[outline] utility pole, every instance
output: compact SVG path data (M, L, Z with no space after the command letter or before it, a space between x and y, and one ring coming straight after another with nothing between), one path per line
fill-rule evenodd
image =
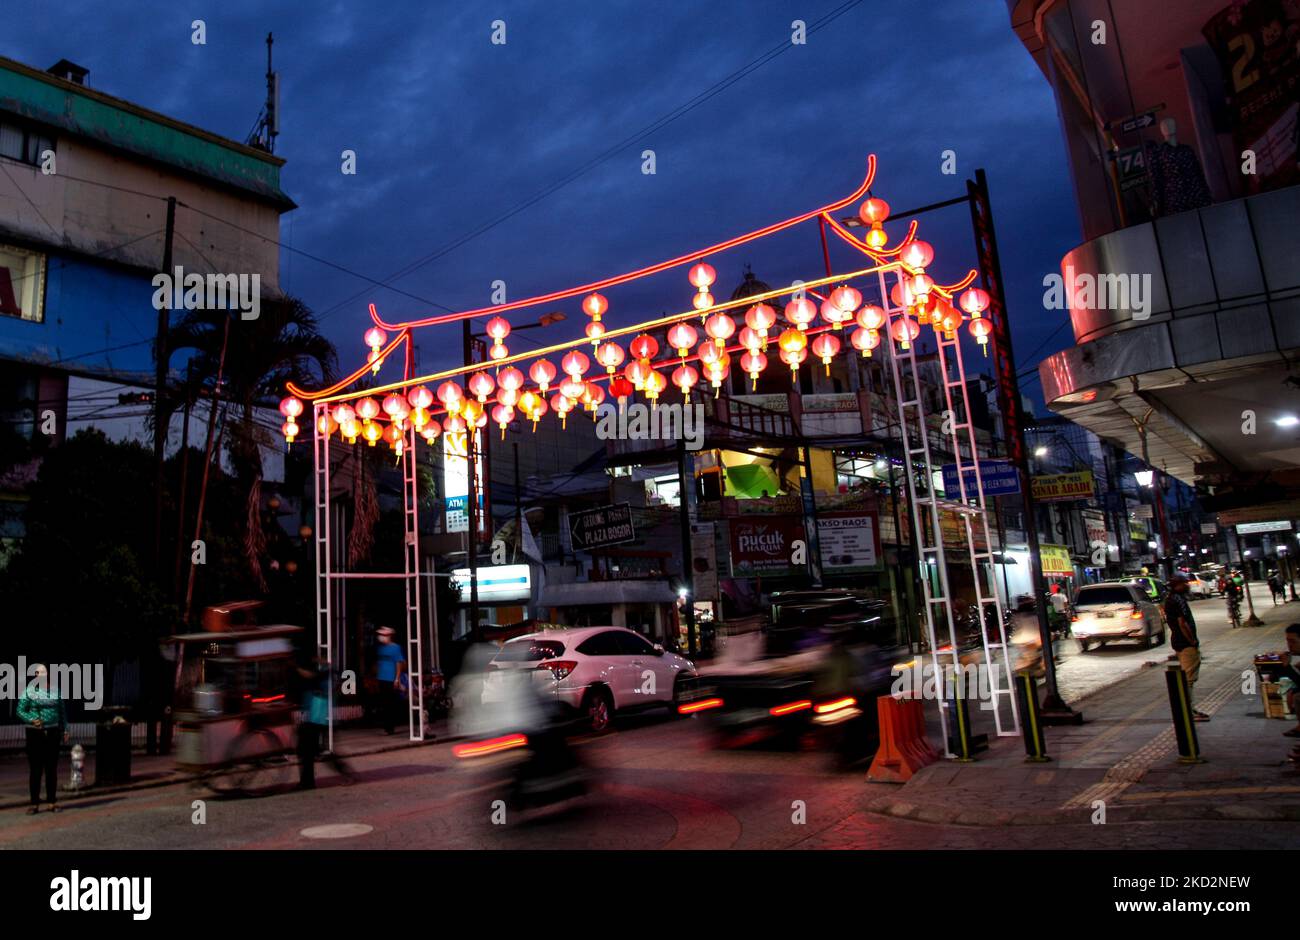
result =
M477 466L478 461L475 444L478 428L467 421L466 431L468 536L467 541L468 567L470 575L470 627L472 639L477 640L479 613L479 596L477 580L478 529L479 525ZM467 367L473 364L473 345L472 320L467 318L462 321L463 326L464 364Z
M1020 406L1020 392L1007 314L1006 301L986 176L983 169L977 169L975 181L967 180L967 198L970 208L983 286L990 296L989 316L993 327L993 355L999 407L1003 417L1008 456L1018 473L1025 516L1025 524L1045 674L1045 694L1040 714L1044 720L1053 723L1081 723L1082 715L1069 708L1060 696L1057 682L1052 635L1046 612L1046 586L1043 574L1034 501L1032 493Z
M695 655L697 651L697 637L694 602L693 552L692 541L690 508L688 500L688 486L694 488L694 473L688 473L688 463L691 459L685 447L685 440L678 439L679 487L679 526L681 534L681 563L683 587L686 593L684 611L687 621L688 655Z
M160 583L164 580L162 556L162 520L164 504L164 464L168 425L165 414L165 390L169 359L168 340L171 306L171 298L176 295L174 290L167 293L167 300L158 308L154 352L155 364L154 419L155 499L154 516L154 563ZM171 278L173 274L173 247L176 201L175 197L168 197L162 265L162 273Z

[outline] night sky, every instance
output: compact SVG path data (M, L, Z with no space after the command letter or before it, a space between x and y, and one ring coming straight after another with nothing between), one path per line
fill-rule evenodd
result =
M265 33L275 33L275 65L282 75L280 155L287 160L281 184L301 207L281 219L283 243L397 288L377 287L288 250L282 252L281 284L316 310L346 365L361 364L367 300L392 321L487 305L493 280L503 279L511 300L623 272L806 211L854 190L871 151L880 157L875 193L900 210L964 194L964 180L982 165L989 175L1021 371L1071 341L1063 312L1043 310L1041 279L1080 238L1054 101L1047 83L1013 32L1001 0L729 2L513 2L268 3L261 0L108 3L72 1L43 8L4 38L3 54L42 68L64 57L90 69L90 86L232 138L245 140L264 100ZM816 224L710 259L720 272L714 295L727 297L747 264L773 286L824 273ZM614 326L687 308L693 291L683 269L607 292ZM923 216L921 235L937 246L937 279L954 280L975 262L965 206ZM460 354L459 327L426 328L418 338L421 367L432 370ZM567 322L516 336L512 351L577 337L584 321L576 300L561 303ZM598 162L608 149L678 111L720 81L778 48L784 50L694 107ZM486 226L569 177L573 180L496 225ZM807 45L789 45L793 19L809 24ZM940 173L941 151L956 151L958 176ZM206 20L207 45L191 44L191 20ZM357 151L357 175L339 172L344 149ZM835 248L831 259L841 271L861 257ZM640 172L645 148L656 151L657 174ZM490 42L495 19L506 21L506 44ZM511 315L516 324L530 322L549 307ZM1037 398L1036 376L1024 388Z

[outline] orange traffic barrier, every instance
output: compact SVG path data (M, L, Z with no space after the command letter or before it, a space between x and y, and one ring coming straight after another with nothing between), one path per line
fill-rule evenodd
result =
M905 782L923 767L938 760L939 755L926 738L922 700L916 699L899 699L889 694L878 697L878 714L880 744L867 775L869 780L887 782Z

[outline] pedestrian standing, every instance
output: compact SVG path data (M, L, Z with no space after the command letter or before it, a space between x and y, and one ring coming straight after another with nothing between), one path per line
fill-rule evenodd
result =
M1187 596L1189 585L1188 579L1176 574L1170 581L1170 593L1166 599L1164 611L1171 630L1171 645L1176 654L1189 686L1189 696L1199 676L1201 661L1196 625ZM1196 721L1209 721L1211 716L1193 708L1193 716Z
M47 799L53 812L60 812L57 800L57 785L58 763L61 745L68 739L66 714L63 702L56 689L51 688L47 668L41 664L34 666L34 678L24 691L18 703L17 714L26 726L26 753L29 766L29 792L31 805L27 811L29 815L39 812L41 780L44 774Z
M1271 592L1274 605L1278 605L1280 596L1285 603L1285 595L1281 579L1276 569L1269 571L1267 582Z
M385 734L394 734L400 703L401 677L406 667L405 655L400 645L394 642L394 630L389 627L381 627L377 632L379 643L377 651L377 670L376 677L378 681L382 719Z

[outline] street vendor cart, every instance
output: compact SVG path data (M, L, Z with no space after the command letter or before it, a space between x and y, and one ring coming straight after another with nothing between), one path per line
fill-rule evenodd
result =
M249 796L266 793L285 784L291 777L290 756L294 749L294 719L296 706L288 693L294 664L294 640L303 628L285 625L243 627L221 632L202 632L172 636L167 640L176 654L175 716L177 765L218 792Z

